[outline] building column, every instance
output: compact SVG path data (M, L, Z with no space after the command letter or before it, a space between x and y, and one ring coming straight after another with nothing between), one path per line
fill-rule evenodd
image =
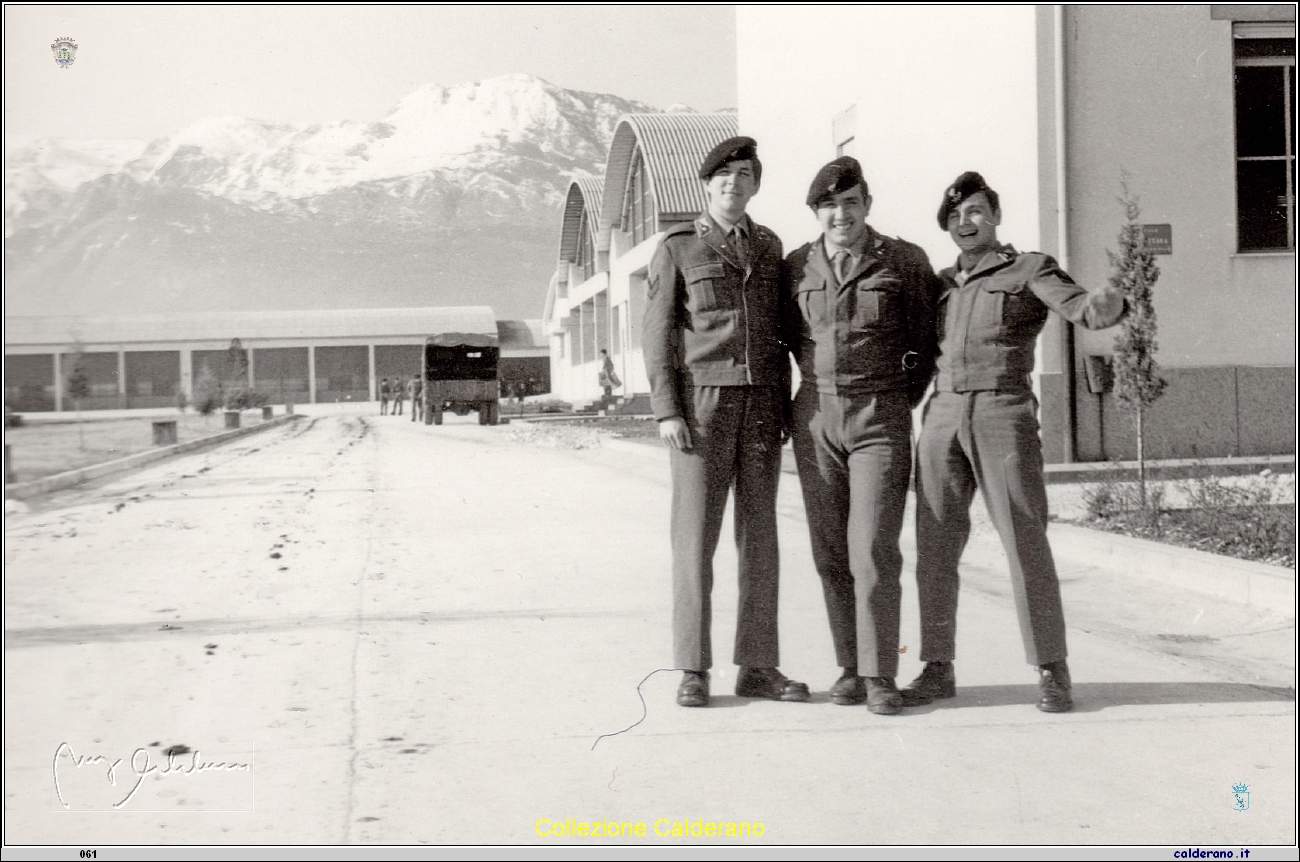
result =
M118 381L119 406L123 409L128 408L125 357L125 351L123 347L117 351Z
M56 350L53 355L53 366L55 401L55 412L62 412L63 406L64 383L63 378L61 356L61 350Z
M373 402L377 400L376 363L375 358L375 346L371 344L367 346L368 350L368 382L369 400Z
M308 363L309 403L313 404L317 401L315 351L315 345L308 345Z
M193 387L192 350L187 348L181 348L179 352L179 388L188 403L193 403Z

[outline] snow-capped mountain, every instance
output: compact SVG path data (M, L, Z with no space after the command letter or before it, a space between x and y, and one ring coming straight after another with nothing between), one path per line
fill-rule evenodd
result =
M574 169L599 173L618 115L655 109L612 96L569 91L528 75L511 75L452 87L428 85L409 94L379 122L340 121L303 127L239 118L208 119L153 142L5 141L6 314L155 312L171 310L492 304L500 317L536 317L555 258L562 198Z
M142 154L148 142L144 140L106 140L44 139L14 136L5 139L5 213L6 237L10 232L10 226L34 200L50 194L56 195L72 191L81 184L118 170Z

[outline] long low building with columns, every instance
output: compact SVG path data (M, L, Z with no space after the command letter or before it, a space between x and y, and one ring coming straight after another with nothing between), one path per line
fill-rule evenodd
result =
M550 360L540 321L501 321L488 306L240 312L208 312L102 317L5 317L5 403L10 409L23 412L71 410L74 406L67 392L68 378L79 361L89 385L89 396L81 399L80 409L122 409L176 406L180 395L192 401L196 382L208 373L219 380L229 370L232 351L249 387L276 403L304 403L376 400L382 379L407 379L420 373L425 337L446 333L469 333L497 337L501 352L502 395L550 392Z

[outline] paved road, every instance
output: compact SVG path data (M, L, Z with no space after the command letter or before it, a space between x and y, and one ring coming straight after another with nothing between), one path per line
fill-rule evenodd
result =
M826 691L837 675L794 477L781 486L783 670L813 686L812 704L753 702L726 695L735 673L726 663L735 622L734 551L722 543L715 600L716 709L682 710L672 704L677 674L656 674L643 687L649 715L632 731L593 742L642 716L636 685L670 655L667 463L653 451L598 444L590 432L517 426L481 428L468 418L432 428L397 418L327 413L202 454L182 457L98 487L54 496L5 521L5 819L9 843L555 843L537 835L537 821L692 822L762 822L761 843L1153 843L1218 846L1295 842L1295 623L1062 561L1078 709L1063 716L1036 712L1033 672L1024 664L999 551L978 541L964 569L957 698L890 718L829 704ZM914 588L905 591L903 682L918 671ZM1233 811L1233 784L1249 785L1250 810Z

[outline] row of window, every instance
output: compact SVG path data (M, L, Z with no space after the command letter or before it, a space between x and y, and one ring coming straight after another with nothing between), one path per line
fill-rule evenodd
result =
M570 344L569 357L573 365L595 361L598 357L598 351L604 347L613 356L622 353L624 339L623 326L628 314L626 301L609 307L605 302L603 293L574 307L570 312L566 327ZM560 338L560 359L564 358L566 338Z
M637 245L654 235L658 230L655 200L642 152L638 149L635 153L628 179L627 194L623 197L626 202L620 226L622 230L631 234L632 245ZM588 211L584 207L580 216L578 248L574 264L581 273L583 281L591 278L597 271L597 261L596 250L592 239L594 232Z

